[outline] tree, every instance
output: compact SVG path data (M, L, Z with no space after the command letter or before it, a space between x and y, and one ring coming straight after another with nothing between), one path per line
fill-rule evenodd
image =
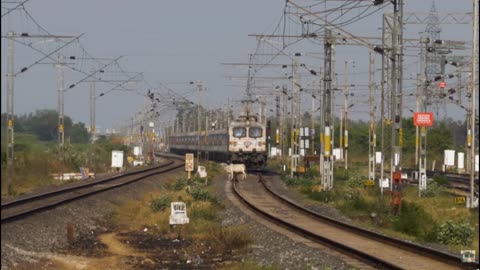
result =
M89 134L87 129L86 128L84 123L80 122L79 123L73 124L70 134L71 142L74 143L88 143L89 139Z

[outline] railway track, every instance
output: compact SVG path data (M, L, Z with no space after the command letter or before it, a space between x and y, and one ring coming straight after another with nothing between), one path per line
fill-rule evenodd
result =
M455 192L448 192L453 196L458 196L462 195L465 196L469 196L470 192L470 175L466 174L446 173L443 172L427 171L427 177L432 178L436 174L443 176L447 178L449 182L447 186ZM478 198L478 190L479 180L477 176L474 181L474 193ZM404 169L403 171L408 174L412 174L411 173L416 170L412 169ZM414 185L418 185L418 180L410 180L409 183ZM391 172L387 171L385 172L388 174Z
M61 188L56 190L28 196L9 201L1 204L1 223L5 223L36 213L55 207L59 205L102 192L113 189L135 182L153 175L167 172L183 166L184 162L177 157L170 155L159 155L171 158L163 163L154 167L124 173L103 179L79 184L72 186Z
M305 208L288 199L274 192L269 186L269 182L274 180L272 175L261 175L258 180L252 178L251 171L248 180L233 181L233 192L246 204L255 211L271 221L308 238L352 256L378 269L478 269L478 263L462 263L460 257L379 234L328 218Z

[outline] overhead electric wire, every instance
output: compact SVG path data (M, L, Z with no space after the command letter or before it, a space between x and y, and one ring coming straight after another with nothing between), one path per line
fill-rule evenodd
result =
M25 0L13 8L8 10L8 11L1 15L2 18L7 15L12 11L17 9L18 8L22 6L29 1L31 0Z

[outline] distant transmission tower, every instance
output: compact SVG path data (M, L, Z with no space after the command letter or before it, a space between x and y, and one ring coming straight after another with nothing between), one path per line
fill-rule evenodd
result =
M430 11L430 13L427 18L427 23L425 31L426 37L430 38L430 41L439 40L440 38L440 32L441 32L439 16L434 1L432 1L432 5ZM428 54L431 56L427 60L427 73L431 79L433 74L435 77L440 71L440 57L435 54Z
M432 1L430 12L426 20L427 25L425 31L425 36L429 38L431 44L436 40L440 40L440 34L441 32L439 15L436 8L435 1ZM427 74L428 78L433 78L439 75L441 71L441 56L436 53L428 53L426 62ZM434 108L437 118L441 103L443 103L444 111L446 110L446 104L444 100L437 99L433 100L437 87L436 84L433 84L428 87L427 92L427 105L434 103Z

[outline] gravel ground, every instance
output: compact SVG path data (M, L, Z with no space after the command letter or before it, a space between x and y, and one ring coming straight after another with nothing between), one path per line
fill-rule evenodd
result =
M6 269L26 263L38 262L38 256L34 253L41 252L56 252L60 251L68 246L67 235L67 223L73 224L75 239L86 238L90 235L94 236L111 230L105 222L106 218L111 214L114 206L124 200L137 198L138 199L143 198L144 193L160 188L164 176L156 175L135 183L79 200L75 202L62 205L48 211L25 218L11 223L2 224L1 229L1 270ZM167 173L167 176L175 173L175 171ZM58 187L51 187L54 189Z
M75 238L87 246L78 248L74 254L80 256L97 257L105 255L103 244L96 240L96 236L113 230L105 223L115 205L129 199L142 198L144 193L160 188L163 176L154 176L149 178L115 190L104 192L95 196L85 198L77 202L63 205L52 210L11 223L2 225L1 258L1 269L9 269L19 265L22 269L29 265L39 266L44 269L49 269L48 257L41 254L62 253L68 250L69 244L66 238L67 223L73 224ZM277 269L351 269L350 262L338 254L325 248L321 249L314 248L303 240L294 241L291 237L274 230L244 213L229 200L225 192L225 176L216 179L217 200L226 206L225 210L221 212L223 226L247 224L248 232L254 240L243 260L255 261L265 266L273 266ZM331 207L319 204L309 204L311 209L334 218L349 222L343 215ZM275 190L299 202L304 202L300 195L293 191L286 188L282 181L271 183Z

